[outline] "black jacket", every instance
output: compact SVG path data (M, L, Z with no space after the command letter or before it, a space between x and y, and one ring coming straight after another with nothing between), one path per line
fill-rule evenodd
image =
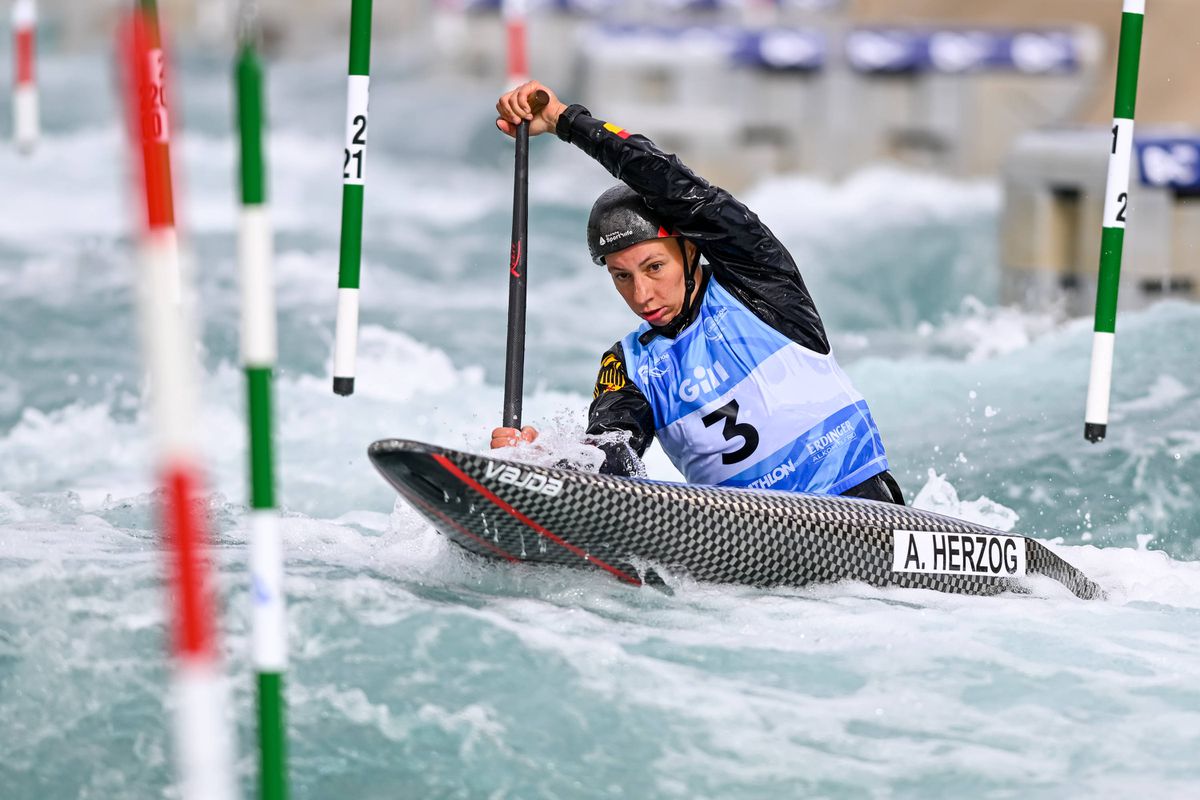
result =
M706 261L705 280L715 280L762 320L802 346L823 354L830 352L829 343L819 313L789 252L752 211L720 187L713 186L681 163L677 157L660 151L650 140L595 119L581 106L570 106L560 117L557 132L563 140L573 143L642 196L651 209L697 246ZM629 432L629 447L640 457L653 439L655 429L650 403L627 375L623 350L619 341L604 354L590 409L587 433L594 438L610 432ZM601 445L609 457L601 472L633 475L640 467L626 448ZM699 310L699 302L692 304L692 314ZM698 296L702 296L705 284L700 284Z

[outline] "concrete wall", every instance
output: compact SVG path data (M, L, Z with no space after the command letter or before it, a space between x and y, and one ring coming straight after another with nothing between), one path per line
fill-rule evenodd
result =
M1082 127L1077 129L1028 132L1017 141L1003 170L1004 202L1000 234L1003 301L1036 307L1063 302L1069 314L1086 314L1095 307L1101 231L1111 135L1106 127ZM1153 184L1141 179L1140 159L1134 154L1130 184L1121 279L1120 305L1129 309L1168 295L1200 300L1200 196L1193 190Z

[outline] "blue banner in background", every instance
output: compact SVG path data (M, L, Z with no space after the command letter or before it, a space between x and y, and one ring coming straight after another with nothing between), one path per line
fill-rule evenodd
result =
M949 74L983 71L1012 71L1029 74L1063 73L1077 70L1079 61L1075 40L1071 32L1060 30L1028 30L1024 31L967 29L933 30L910 28L864 28L851 31L845 39L845 53L848 63L858 71L868 73L904 73L930 71Z
M1078 69L1079 61L1075 40L1071 33L1060 30L1019 31L891 29L856 29L847 34L842 44L847 61L855 71L874 74L903 74L928 72L956 75L998 70L1035 75L1067 73ZM593 35L632 44L648 44L661 49L654 52L658 57L670 57L672 49L701 47L730 58L735 64L773 70L816 71L828 64L830 48L826 34L816 29L779 27L764 28L712 25L603 24L592 30Z
M594 27L590 34L601 44L610 44L614 47L648 47L653 55L660 58L686 57L689 52L695 55L705 53L731 60L734 64L786 71L816 71L824 66L828 50L824 34L815 30L786 28L754 29L726 26L668 26L625 24L614 24ZM648 52L634 49L625 51L634 59L637 52Z
M1135 147L1142 185L1160 188L1168 188L1191 193L1200 193L1200 136L1149 136L1135 138Z
M728 26L672 26L617 24L594 27L589 34L602 44L611 39L611 46L651 47L655 56L663 58L686 57L688 51L694 54L707 53L730 60L733 64L783 71L813 71L821 69L826 61L828 48L825 35L818 31L794 28L751 29ZM632 59L639 51L628 51Z
M735 63L775 70L815 71L823 67L827 58L827 46L825 34L817 31L803 29L772 28L760 30L742 30L737 46L732 54Z
M747 32L730 26L682 25L603 24L587 28L586 38L591 44L618 50L634 64L641 58L656 61L704 56L732 59L742 46L743 39Z
M847 61L855 69L863 72L892 73L915 72L925 64L927 48L920 32L911 30L885 30L863 29L851 31L845 39L844 50Z
M848 31L840 44L847 63L858 72L872 74L1011 72L1034 75L1071 73L1079 69L1081 59L1074 34L1064 29L933 29L913 27L864 27ZM618 21L601 23L589 33L602 38L622 38L630 42L665 46L711 47L737 64L772 70L816 71L828 64L830 48L826 34L819 29L784 27L750 27L737 24L650 24ZM619 17L625 0L526 0L529 13L551 11ZM651 8L675 12L705 12L742 7L731 0L645 0ZM501 0L462 0L464 11L500 11ZM791 0L816 6L828 5L836 0ZM774 0L773 5L789 7L789 0ZM669 58L669 50L656 55Z

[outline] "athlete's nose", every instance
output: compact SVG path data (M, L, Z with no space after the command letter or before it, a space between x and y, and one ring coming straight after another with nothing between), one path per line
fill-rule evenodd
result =
M633 276L634 283L633 298L634 302L639 306L645 307L653 298L653 281L646 277L638 275Z

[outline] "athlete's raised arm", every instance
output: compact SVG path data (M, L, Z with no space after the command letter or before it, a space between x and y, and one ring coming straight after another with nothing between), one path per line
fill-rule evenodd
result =
M675 226L677 232L699 247L716 277L765 321L800 344L822 353L829 352L828 340L818 312L790 253L753 211L722 188L713 185L684 165L675 155L665 153L645 136L629 133L617 125L594 118L584 106L564 104L544 85L532 80L499 98L497 126L510 136L521 119L531 119L531 136L553 130L563 140L574 144L641 195L652 210ZM552 100L536 117L530 113L529 97L538 90L546 91Z
M665 153L644 136L630 133L615 125L595 118L581 105L566 105L547 87L534 80L502 95L497 104L499 128L510 136L521 119L530 119L530 135L536 135L553 130L562 139L577 146L641 195L656 213L675 224L681 234L698 244L710 258L717 255L733 264L794 272L796 268L791 256L753 212L726 191L698 176L674 155ZM531 115L529 97L540 89L552 98L539 115Z

